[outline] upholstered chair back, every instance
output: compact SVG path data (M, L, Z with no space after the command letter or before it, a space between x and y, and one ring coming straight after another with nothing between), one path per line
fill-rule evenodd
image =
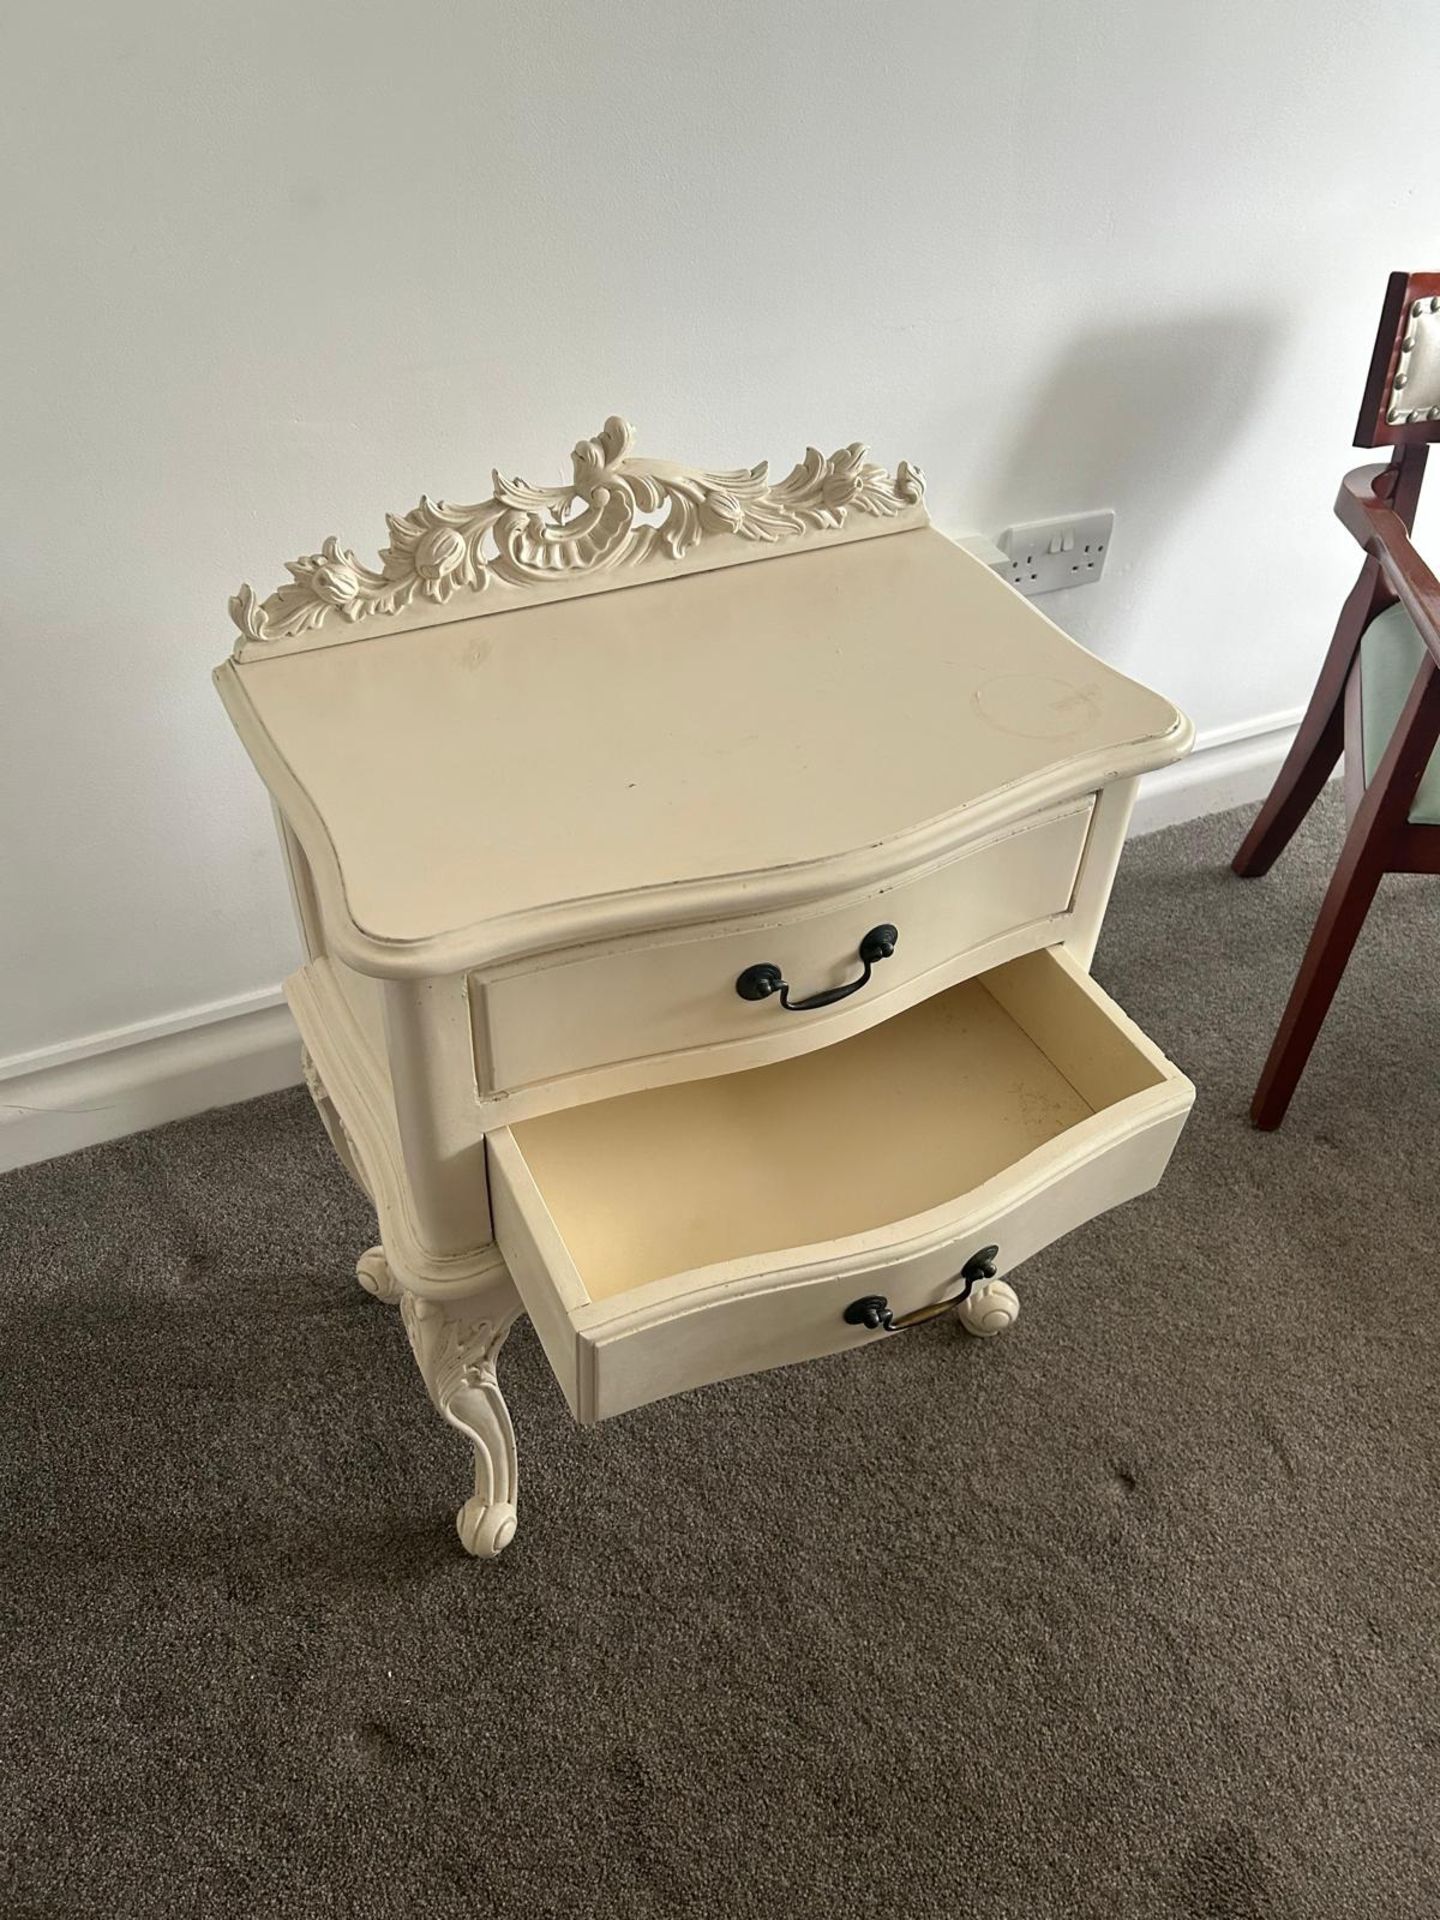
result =
M1369 447L1431 442L1440 438L1440 273L1396 273L1390 279L1355 438L1356 446Z

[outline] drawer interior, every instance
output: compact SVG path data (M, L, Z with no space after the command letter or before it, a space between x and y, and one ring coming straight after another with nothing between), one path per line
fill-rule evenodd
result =
M949 1203L1105 1109L1167 1080L1164 1059L1073 966L1042 950L978 975L848 1040L774 1064L573 1107L514 1125L512 1133L589 1298L595 1302L691 1269L867 1232Z

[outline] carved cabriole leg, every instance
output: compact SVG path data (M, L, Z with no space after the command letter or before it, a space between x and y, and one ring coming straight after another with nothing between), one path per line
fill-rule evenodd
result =
M393 1246L394 1266L382 1245L370 1248L357 1262L358 1283L375 1297L398 1305L430 1399L445 1420L471 1442L475 1458L475 1492L457 1514L457 1530L466 1551L478 1557L495 1557L510 1542L516 1527L517 1465L513 1430L497 1379L495 1359L522 1304L496 1248L482 1245L464 1260L464 1280L453 1271L444 1281L448 1296L441 1301L411 1290L430 1283L410 1271L404 1245ZM301 1055L307 1086L341 1162L376 1204L387 1236L384 1180L378 1192L372 1191L365 1163L307 1048Z
M497 1379L495 1359L521 1306L509 1277L501 1271L481 1290L453 1303L427 1300L405 1290L400 1298L403 1320L430 1398L442 1417L473 1444L475 1459L475 1493L457 1513L457 1532L467 1552L481 1558L498 1556L516 1532L518 1471L513 1428Z

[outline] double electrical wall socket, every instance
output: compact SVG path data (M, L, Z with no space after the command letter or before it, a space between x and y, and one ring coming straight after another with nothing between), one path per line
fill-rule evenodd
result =
M1013 526L1001 535L997 543L1007 562L996 570L1023 594L1033 596L1069 587L1091 584L1099 580L1111 541L1115 515L1107 510Z

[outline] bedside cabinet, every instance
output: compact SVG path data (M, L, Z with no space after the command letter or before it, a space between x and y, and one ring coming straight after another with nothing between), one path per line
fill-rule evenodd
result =
M929 527L917 470L883 471L852 445L772 481L765 466L713 474L636 456L625 422L576 447L572 485L548 488L503 479L480 505L421 504L397 518L376 567L330 540L265 601L245 586L230 604L241 638L215 677L228 711L274 801L307 959L288 984L312 1095L340 1158L377 1207L380 1245L359 1260L361 1284L399 1305L431 1400L473 1446L477 1480L457 1524L471 1554L498 1554L514 1533L518 1466L495 1361L513 1319L528 1313L576 1419L589 1423L700 1384L881 1341L942 1312L975 1334L1003 1331L1019 1312L1011 1275L1033 1251L1158 1181L1184 1122L1194 1089L1087 974L1139 773L1183 756L1192 730L1172 705L1088 655L992 572Z

